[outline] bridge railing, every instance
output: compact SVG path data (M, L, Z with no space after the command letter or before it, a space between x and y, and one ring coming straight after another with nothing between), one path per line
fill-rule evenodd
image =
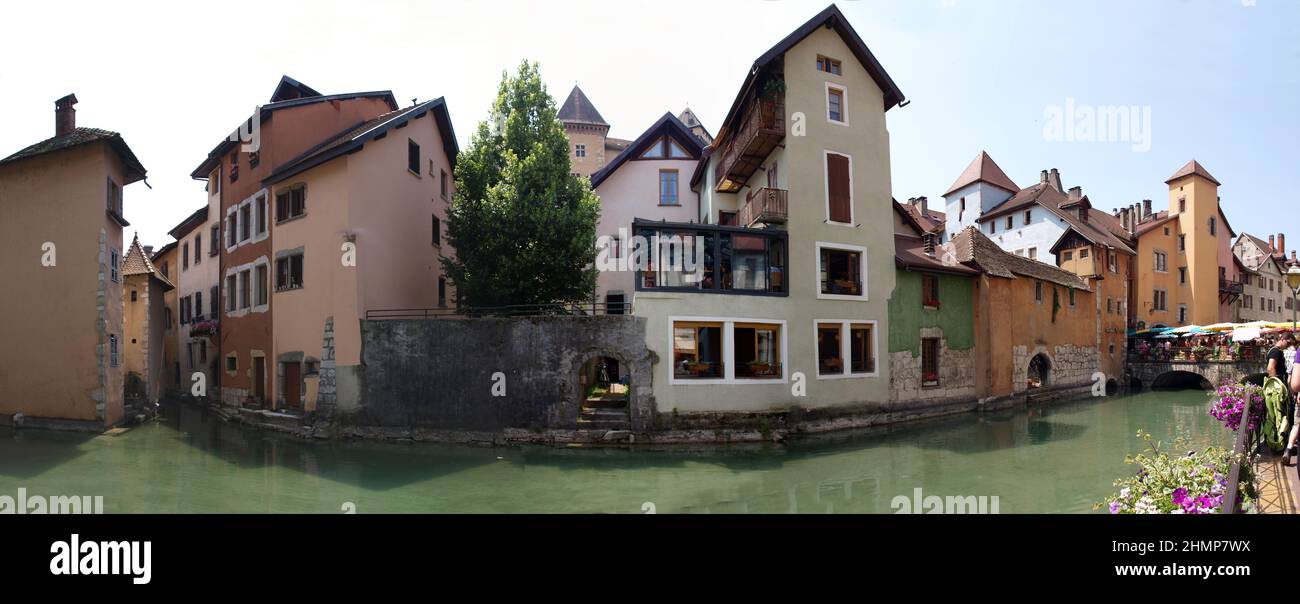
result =
M1241 512L1241 505L1239 487L1245 464L1250 463L1249 455L1255 444L1255 432L1249 430L1243 425L1238 431L1234 451L1234 460L1227 479L1227 489L1220 510L1221 514L1235 514Z

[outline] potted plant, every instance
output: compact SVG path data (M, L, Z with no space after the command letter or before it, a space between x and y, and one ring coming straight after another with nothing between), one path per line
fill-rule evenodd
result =
M756 360L747 363L752 375L759 376L765 376L772 375L773 371L771 363Z
M937 372L924 372L922 379L922 386L929 387L933 386L937 386L939 382L939 377Z

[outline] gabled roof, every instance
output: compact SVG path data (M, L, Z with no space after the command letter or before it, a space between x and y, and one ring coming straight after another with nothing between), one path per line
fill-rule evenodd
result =
M207 222L209 214L209 209L207 205L204 205L179 223L167 233L178 240L183 238L195 229Z
M591 124L605 126L609 126L580 88L576 84L557 113L557 119L562 122Z
M179 241L173 240L160 248L152 251L150 257L151 262L155 262L165 254L174 249L179 245Z
M1013 279L1020 277L1026 277L1050 282L1075 289L1091 291L1086 282L1076 275L1052 265L1012 254L1003 250L974 226L970 226L958 233L948 245L952 247L956 259L960 262L994 276Z
M284 74L280 81L270 99L270 103L274 103L287 100L308 97L318 97L323 95L314 89Z
M637 158L651 145L659 141L662 137L667 136L681 144L686 152L691 154L691 158L664 158L662 159L691 160L698 159L703 149L702 141L680 120L670 113L665 113L612 161L591 176L591 187L595 188L622 166L626 162Z
M936 244L934 255L926 253L924 235L928 232L923 224L916 220L916 214L908 209L910 207L893 200L893 209L911 229L911 234L894 233L896 267L901 269L971 276L979 274L978 270L960 263L956 257L946 247Z
M1246 238L1250 241L1262 252L1266 255L1271 255L1277 252L1265 241L1249 233L1241 233L1240 238Z
M257 118L264 122L272 118L275 111L323 102L343 101L364 98L376 98L386 101L392 111L398 110L396 99L391 91L377 91L348 93L324 96L316 92L316 96L301 96L276 101L283 91L287 91L285 79L291 79L284 75L272 97L274 102L261 106ZM229 136L212 149L202 163L192 171L191 178L204 181L211 171L225 156L232 148L241 143L230 140ZM298 83L299 90L315 91ZM243 122L246 123L253 118L251 116Z
M976 223L985 223L996 219L1000 217L1037 204L1042 200L1045 207L1055 208L1066 200L1066 195L1057 190L1049 184L1041 182L1027 188L1016 191L1013 196L986 212L976 219Z
M125 167L125 180L124 185L133 183L146 178L146 170L119 133L93 128L78 127L62 136L56 136L29 146L1 160L0 165L3 165L96 142L105 141L117 154Z
M1093 208L1085 195L1078 201L1064 203L1055 208L1040 203L1067 222L1068 228L1049 250L1054 254L1072 232L1094 244L1130 255L1137 255L1131 240L1123 231L1117 220L1109 214ZM1080 208L1087 208L1087 221L1080 219L1078 212Z
M962 188L977 182L984 182L1012 193L1021 190L1004 172L985 151L981 151L943 195L945 197Z
M1145 221L1138 224L1135 235L1139 237L1170 221L1172 218L1167 210L1154 212L1151 217Z
M1222 184L1216 179L1198 162L1193 159L1186 164L1165 181L1165 185L1184 177L1192 175L1196 175L1208 180L1216 185Z
M705 145L712 144L713 136L689 107L687 107L678 115L678 119L690 129L699 128L704 134L702 143Z
M445 152L454 170L458 151L458 147L444 98L439 98L396 111L356 124L337 133L296 157L275 168L261 183L265 186L275 184L338 157L360 151L366 143L385 137L390 130L403 127L431 112L437 123Z
M944 229L946 221L946 217L945 213L919 207L911 203L902 204L895 200L893 202L896 206L896 210L905 214L916 224L920 231L926 233Z
M137 232L131 245L123 259L121 273L125 276L141 274L147 274L159 280L163 285L165 291L173 289L175 285L157 270L147 254L145 254L139 241Z

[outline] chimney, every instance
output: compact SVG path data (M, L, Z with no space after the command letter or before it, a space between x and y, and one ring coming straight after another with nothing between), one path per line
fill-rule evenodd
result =
M1136 226L1142 222L1141 217L1136 204L1131 204L1129 207L1130 223L1133 227L1136 231Z
M56 107L56 132L55 136L61 136L71 133L76 127L75 110L73 106L78 102L74 94L70 94L55 101Z
M151 245L143 245L142 248L143 251L146 257L151 255L153 250L153 246Z
M1060 174L1056 168L1051 168L1048 178L1050 184L1058 191L1064 191L1061 181Z
M1291 253L1291 262L1294 263L1300 262L1297 258L1297 250L1292 250Z
M1045 184L1049 182L1048 177L1048 170L1042 170L1040 174L1040 184Z
M1275 236L1273 235L1269 235L1268 245L1269 249L1266 251L1270 254L1274 254L1278 248L1276 245Z
M924 212L927 208L928 204L928 199L926 196L922 196L913 199L914 205L915 205Z
M1277 236L1277 252L1280 254L1285 255L1285 234L1280 232Z
M1148 199L1144 199L1142 202L1143 219L1150 219L1152 215L1152 200Z
M1072 201L1076 201L1081 199L1082 195L1080 186L1076 186L1070 188L1068 192L1068 200Z
M927 233L922 236L923 244L923 248L926 255L930 257L935 257L935 235L932 233Z

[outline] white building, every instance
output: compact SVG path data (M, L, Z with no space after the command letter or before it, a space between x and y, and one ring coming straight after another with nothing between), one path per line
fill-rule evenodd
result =
M220 298L218 286L220 273L219 183L214 181L207 196L207 204L193 213L168 233L178 241L177 266L172 269L177 278L177 363L167 370L174 372L180 390L187 393L192 392L195 373L202 373L207 396L215 396L217 392L218 323Z

